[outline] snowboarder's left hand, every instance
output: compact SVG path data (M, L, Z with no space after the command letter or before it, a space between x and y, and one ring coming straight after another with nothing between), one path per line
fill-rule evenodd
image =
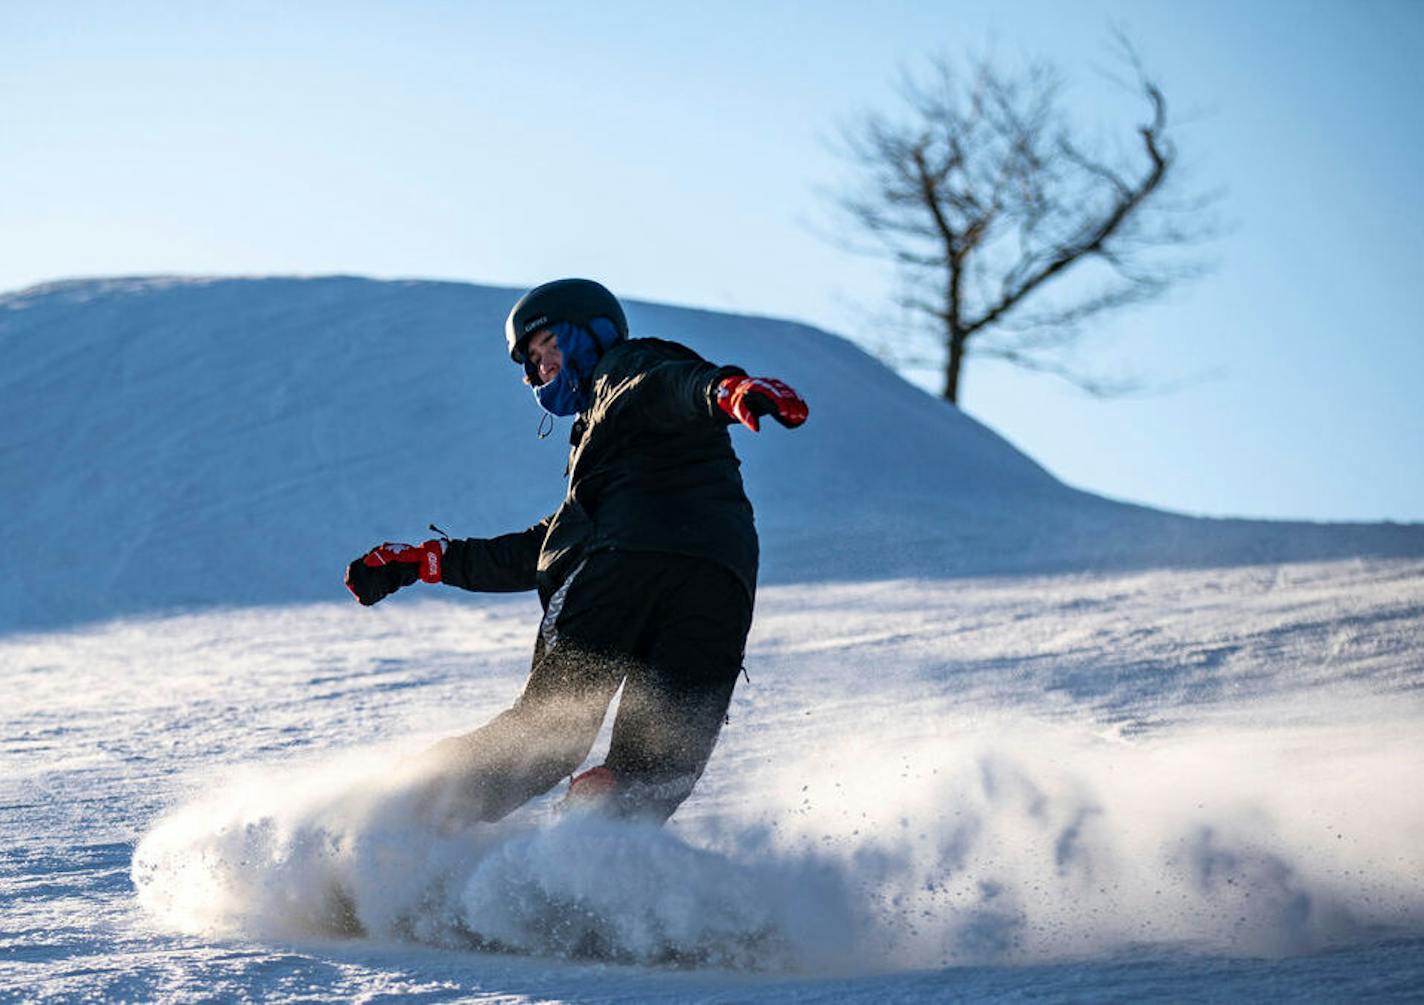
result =
M733 420L739 422L754 431L759 431L759 416L769 415L786 428L794 428L804 423L808 414L808 405L792 388L777 379L745 376L732 376L723 379L716 388L716 404Z
M443 549L441 540L431 539L418 546L401 543L385 542L349 564L344 583L356 599L363 605L369 606L419 579L429 583L441 582Z

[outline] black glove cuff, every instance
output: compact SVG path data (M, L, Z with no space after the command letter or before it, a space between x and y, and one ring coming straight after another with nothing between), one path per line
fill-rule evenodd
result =
M746 371L739 367L733 366L721 366L716 369L708 386L707 397L709 411L713 418L718 419L725 425L731 425L737 421L720 407L718 403L719 384L728 377L747 377Z

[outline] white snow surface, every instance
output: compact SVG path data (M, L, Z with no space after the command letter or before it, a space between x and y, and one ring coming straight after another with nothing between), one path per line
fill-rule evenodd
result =
M395 993L433 1000L876 1000L1418 996L1424 973L1424 527L1203 521L1115 503L1067 488L985 427L913 389L843 340L792 323L631 304L634 332L680 339L712 358L789 379L812 401L804 430L735 431L766 559L744 680L703 783L663 830L553 813L554 792L496 826L441 830L424 824L406 757L503 709L520 688L539 612L533 596L480 596L418 585L368 611L348 602L338 577L348 558L381 539L420 539L430 519L463 536L519 529L559 501L566 426L540 444L535 409L503 351L499 325L517 290L338 278L241 280L130 279L57 283L0 298L0 545L11 559L0 587L0 744L0 998L376 1000Z

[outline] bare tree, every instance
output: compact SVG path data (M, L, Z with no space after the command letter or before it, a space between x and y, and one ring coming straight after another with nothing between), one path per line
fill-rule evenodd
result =
M927 324L944 350L943 398L956 403L968 351L1063 377L1094 394L1107 395L1134 387L1086 375L1064 362L1066 351L1083 333L1084 322L1104 312L1154 299L1201 267L1175 253L1212 232L1201 213L1211 197L1172 201L1163 195L1178 160L1167 130L1167 102L1160 88L1146 76L1130 46L1119 37L1122 56L1135 73L1131 86L1145 102L1146 122L1137 127L1131 150L1110 158L1085 141L1061 108L1061 76L1041 62L1011 74L982 59L970 61L964 77L945 59L937 60L926 77L906 76L900 91L906 107L900 115L871 114L842 133L843 151L858 168L860 190L836 200L860 231L876 239L869 252L891 258L904 272L906 294L900 305Z

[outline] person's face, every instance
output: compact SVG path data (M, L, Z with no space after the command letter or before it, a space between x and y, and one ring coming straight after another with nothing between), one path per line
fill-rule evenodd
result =
M542 386L557 376L562 367L562 355L557 345L553 330L545 329L534 334L526 345L525 354L537 376L538 384Z

